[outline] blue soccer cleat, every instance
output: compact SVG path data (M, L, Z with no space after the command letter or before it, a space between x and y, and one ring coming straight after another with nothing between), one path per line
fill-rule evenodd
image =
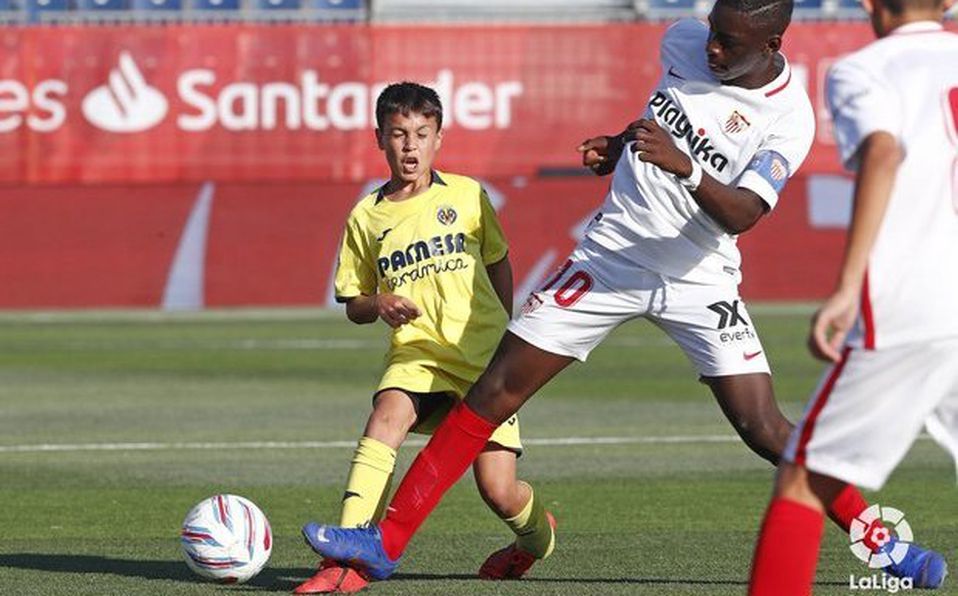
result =
M370 578L383 581L393 574L399 563L398 559L394 561L389 558L383 549L381 533L378 527L374 525L357 528L346 528L322 525L312 522L303 526L302 533L307 543L318 555L341 562L363 572Z
M884 572L899 578L911 578L913 582L913 587L917 589L937 589L941 587L947 574L947 564L943 556L938 552L920 547L916 544L911 543L903 559L898 563L893 562L884 568ZM894 537L881 549L886 552L891 552L897 542L897 538Z

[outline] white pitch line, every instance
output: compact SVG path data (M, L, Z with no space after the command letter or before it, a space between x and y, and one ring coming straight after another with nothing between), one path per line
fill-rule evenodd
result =
M66 452L82 452L101 451L114 452L139 451L208 450L258 450L281 449L325 449L354 448L357 441L347 440L334 441L260 441L238 442L165 442L46 444L33 444L0 446L0 454ZM627 445L634 444L660 445L665 444L697 444L736 443L742 440L736 435L673 435L667 436L624 437L578 437L532 438L523 439L524 445L535 446ZM425 439L410 439L403 444L419 448L427 443ZM928 440L933 437L923 432L917 439Z
M132 451L211 450L230 450L245 449L254 450L277 449L321 449L354 448L357 442L350 441L295 441L207 442L153 442L107 443L43 444L9 445L0 446L0 453L31 453L109 451L113 452ZM528 438L523 440L524 444L532 446L623 445L628 444L684 444L731 443L741 441L736 435L676 435L670 436L625 437L584 437ZM404 445L415 446L422 446L426 444L425 440L416 439L407 441Z

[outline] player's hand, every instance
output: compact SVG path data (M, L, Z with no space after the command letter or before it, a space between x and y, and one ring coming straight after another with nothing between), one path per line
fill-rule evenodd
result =
M623 135L617 135L613 137L604 135L584 140L576 149L582 156L582 164L600 176L612 173L625 145Z
M638 154L639 159L657 166L663 170L681 177L687 177L691 174L692 166L691 159L675 145L670 132L662 128L654 120L642 119L635 122L634 136L635 142L631 147L631 151Z
M827 299L815 314L812 319L808 340L808 346L812 355L821 360L837 362L841 359L840 349L843 345L848 332L854 324L859 310L859 300L857 291L839 290Z
M397 328L421 316L421 312L417 306L410 300L404 297L393 294L379 294L376 298L377 311L380 318L392 328Z

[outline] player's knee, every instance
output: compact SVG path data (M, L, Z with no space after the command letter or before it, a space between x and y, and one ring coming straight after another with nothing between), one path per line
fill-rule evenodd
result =
M515 413L518 408L516 395L509 391L505 376L495 370L490 370L483 374L469 392L467 399L467 403L474 411L488 420L501 424Z
M733 420L737 431L744 441L755 453L774 464L777 464L780 455L784 450L789 434L784 434L774 425L763 422L757 422L750 420Z
M389 445L401 443L408 431L415 422L415 411L408 412L398 409L376 405L368 420L365 435Z

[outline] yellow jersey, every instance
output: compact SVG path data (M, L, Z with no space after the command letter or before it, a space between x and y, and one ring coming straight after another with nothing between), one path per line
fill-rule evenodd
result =
M397 203L385 199L382 189L363 198L349 214L339 254L335 283L336 297L341 303L360 295L391 293L408 298L421 310L420 317L393 330L385 364L413 364L434 368L473 383L485 368L505 329L508 316L488 277L486 266L506 258L508 248L503 232L487 195L478 182L465 176L433 172L432 183L424 193Z

